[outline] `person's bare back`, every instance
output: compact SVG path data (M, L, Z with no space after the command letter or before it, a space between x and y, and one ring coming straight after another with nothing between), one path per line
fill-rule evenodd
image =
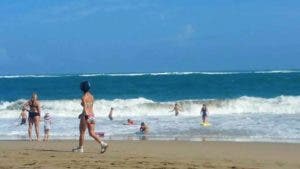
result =
M90 92L86 92L82 97L82 101L83 111L85 115L92 114L93 114L93 107L94 99Z

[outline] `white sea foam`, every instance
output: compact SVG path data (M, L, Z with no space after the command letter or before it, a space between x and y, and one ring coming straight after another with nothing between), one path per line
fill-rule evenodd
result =
M13 78L41 78L56 77L62 77L58 75L3 75L5 76L0 76L0 78L12 79ZM66 76L68 75L64 75L62 76Z
M300 128L299 124L300 104L300 96L281 96L269 99L244 96L236 99L216 100L187 100L177 101L182 107L184 111L180 113L178 117L174 117L174 112L170 111L175 102L157 102L143 98L130 99L100 100L95 100L96 130L105 132L106 138L119 139L140 139L134 133L139 130L139 125L128 126L121 124L125 123L127 118L132 118L138 124L142 122L146 122L150 129L148 137L156 139L189 139L194 140L201 139L234 140L239 141L243 140L250 141L259 141L300 142ZM79 98L74 100L41 100L42 108L42 115L47 112L51 114L53 122L51 133L51 138L66 139L73 139L78 137L78 129L79 121L77 117L82 111ZM0 139L23 139L27 138L27 125L23 126L15 126L20 123L17 119L19 115L21 106L26 100L18 100L13 102L0 102ZM199 125L201 118L199 111L203 103L207 104L209 112L209 120L213 125L208 128ZM110 121L107 116L111 106L115 108L113 115L114 120ZM43 121L40 125L43 126Z
M90 77L99 76L103 76L106 74L99 73L95 74L97 73L93 74L81 74L78 76L83 77Z
M254 73L266 74L279 73L299 73L300 71L298 70L271 70L267 71L254 71Z
M0 76L0 80L2 78L38 78L57 77L76 76L83 77L87 77L106 76L161 76L180 75L190 75L195 74L214 75L222 75L241 74L249 74L253 73L258 74L269 74L288 73L300 73L300 70L270 70L266 71L223 71L225 72L220 71L216 71L190 72L170 72L144 73L93 73L81 74L77 75L75 74L71 74L65 75L67 74L61 75L4 75Z
M167 72L149 73L123 73L125 74L119 73L115 73L107 74L103 73L87 74L82 74L78 76L86 77L103 76L161 76L180 75L191 75L195 74L212 75L223 75L242 74L249 74L253 73L258 74L269 74L288 73L300 73L300 71L296 70L272 70L268 71L231 71L217 72L213 71L209 72L210 71L200 72Z
M207 104L209 112L213 115L216 114L244 114L248 113L267 114L300 114L300 96L281 96L269 99L256 97L250 97L244 96L236 99L214 100L182 100L176 102L183 108L183 112L179 113L183 116L199 116L200 110L203 103ZM174 114L171 110L174 102L157 102L143 98L137 98L135 99L126 99L104 100L96 100L94 106L96 116L105 117L109 111L111 107L115 107L114 116L124 117L133 116L166 116ZM73 100L42 100L41 103L43 112L51 112L54 116L73 117L82 111L79 98ZM25 100L19 100L12 102L0 102L0 118L11 118L19 115L21 107Z

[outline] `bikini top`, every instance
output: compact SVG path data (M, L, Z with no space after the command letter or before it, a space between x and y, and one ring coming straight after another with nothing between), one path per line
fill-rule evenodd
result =
M29 104L30 108L36 108L37 109L38 108L38 104L35 102L31 100L30 99L28 106Z

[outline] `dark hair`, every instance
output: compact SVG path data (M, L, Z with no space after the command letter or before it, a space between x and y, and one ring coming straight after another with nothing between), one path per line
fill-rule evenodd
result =
M80 83L80 87L81 91L83 91L85 93L89 91L91 86L89 82L88 81L84 81Z

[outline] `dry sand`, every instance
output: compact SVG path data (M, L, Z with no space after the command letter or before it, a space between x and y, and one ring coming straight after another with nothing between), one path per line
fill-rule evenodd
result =
M15 141L0 141L0 168L80 168L87 168L104 169L108 168L133 169L137 168L162 169L193 169L197 168L212 169L292 169L300 169L300 144L263 143L248 143L226 142L200 142L178 141L109 141L110 147L104 155L99 153L99 148L95 142L91 141L86 142L84 153L74 153L70 151L75 145L75 141L51 141L47 143L39 142Z

